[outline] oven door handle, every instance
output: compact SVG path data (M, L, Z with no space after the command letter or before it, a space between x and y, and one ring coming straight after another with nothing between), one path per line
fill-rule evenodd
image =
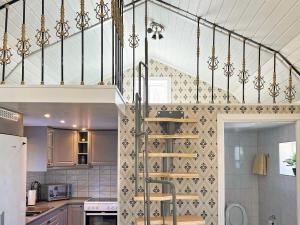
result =
M86 216L111 216L109 215L113 216L116 216L118 214L116 213L86 213Z

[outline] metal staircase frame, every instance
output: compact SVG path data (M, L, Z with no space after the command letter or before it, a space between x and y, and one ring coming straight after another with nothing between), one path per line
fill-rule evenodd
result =
M162 184L164 193L172 193L172 209L173 225L177 225L176 213L176 194L175 185L171 182L167 180L161 180L153 179L149 177L148 164L149 157L148 156L148 135L146 131L146 127L144 123L144 119L148 116L149 112L148 95L148 67L145 63L141 62L139 63L138 86L138 91L135 95L135 195L139 194L138 193L139 183L139 154L142 153L142 161L144 166L142 179L144 188L144 225L150 225L150 197L149 184ZM161 210L161 214L164 219L170 212L170 208L165 206L170 203L168 202L162 202ZM145 70L144 85L144 93L142 96L142 66ZM163 171L168 171L171 166L164 166ZM144 143L144 148L142 152L142 143ZM167 165L171 165L169 162ZM165 160L170 160L168 159L162 159ZM164 225L166 223L163 221Z

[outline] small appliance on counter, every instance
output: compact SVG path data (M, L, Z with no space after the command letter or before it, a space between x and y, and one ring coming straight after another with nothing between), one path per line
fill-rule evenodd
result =
M37 191L35 190L28 190L28 201L27 205L30 206L34 206L36 204L37 196Z
M40 182L36 181L33 181L31 184L31 185L30 189L32 190L36 190L36 200L37 202L41 200L41 186Z
M41 185L41 200L48 201L52 201L70 199L71 197L72 189L72 185L70 184L45 184Z

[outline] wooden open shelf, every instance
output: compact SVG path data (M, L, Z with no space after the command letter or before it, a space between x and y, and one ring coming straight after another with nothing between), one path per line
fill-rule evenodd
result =
M197 173L179 173L163 172L150 172L148 173L149 177L155 177L172 178L199 178L199 174ZM143 176L143 173L139 173L139 176Z
M199 135L187 134L170 134L172 135L164 134L151 134L147 136L149 137L147 138L152 139L198 139L200 138Z
M172 200L172 194L166 193L151 193L150 196L150 201L168 201ZM199 200L200 197L199 196L197 193L177 193L176 196L176 200ZM142 193L134 197L134 200L137 201L144 201L144 194Z
M197 119L195 118L172 118L164 117L166 118L162 117L149 117L144 119L145 122L168 122L185 123L196 123L197 121Z
M177 216L177 224L180 225L203 225L205 224L205 220L200 216L190 215L185 215L183 216ZM151 225L159 225L163 224L163 217L150 217L150 219ZM165 216L165 221L164 221L166 225L173 225L173 217L171 216L167 216L166 218ZM144 225L144 217L143 217L136 219L136 224L139 225Z
M197 156L197 154L195 153L148 153L148 157L157 158L166 158L168 157L173 158L171 157L176 158L196 158ZM139 157L143 157L143 153L139 153Z

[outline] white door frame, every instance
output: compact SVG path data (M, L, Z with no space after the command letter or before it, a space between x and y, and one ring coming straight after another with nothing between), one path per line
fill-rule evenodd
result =
M218 225L225 225L225 171L224 148L224 123L227 122L295 122L296 126L296 149L300 151L300 114L218 114L217 119L217 132L218 154ZM297 191L297 214L298 216L297 221L297 225L300 225L300 191ZM296 177L297 181L297 190L300 190L300 174ZM300 168L300 154L297 154L297 168Z

